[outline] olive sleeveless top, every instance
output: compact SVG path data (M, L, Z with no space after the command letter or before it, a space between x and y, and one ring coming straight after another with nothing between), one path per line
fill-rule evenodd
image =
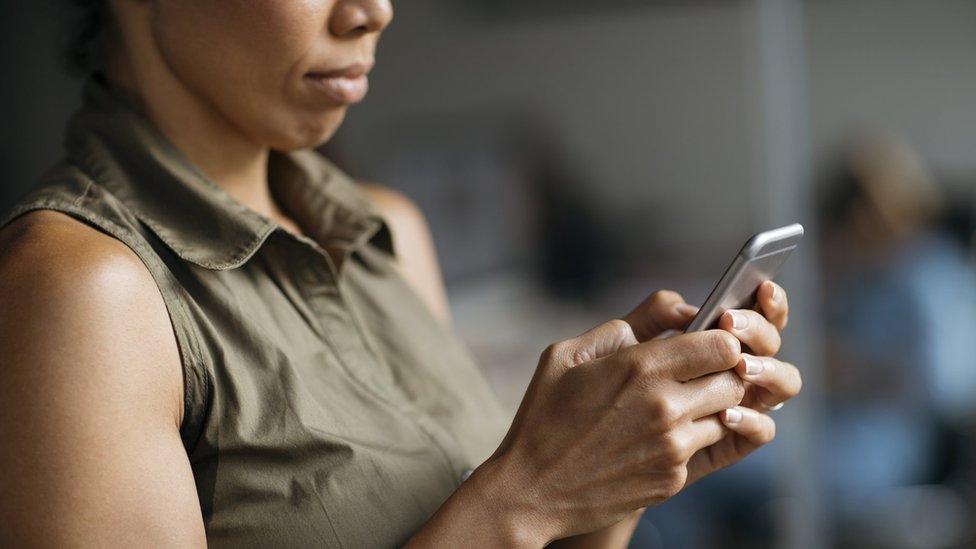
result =
M192 166L142 114L96 76L86 81L83 107L72 117L66 136L67 159L48 173L0 222L0 228L27 211L46 209L66 213L123 242L143 261L161 291L179 347L185 386L184 418L180 430L194 476L209 543L214 546L255 547L389 547L404 543L456 489L465 473L488 457L502 438L508 419L464 347L438 322L395 271L390 234L353 182L315 152L272 153L268 176L274 198L307 236L296 236L236 201ZM345 258L337 268L327 250Z

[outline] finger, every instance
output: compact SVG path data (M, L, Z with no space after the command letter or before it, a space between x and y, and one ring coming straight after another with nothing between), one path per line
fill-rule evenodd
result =
M687 465L687 484L713 472L738 462L761 446L771 441L775 436L776 426L771 417L745 407L737 406L724 411L716 416L731 433L714 444L704 448L692 456Z
M737 406L727 410L720 415L723 424L732 431L742 436L752 445L759 446L769 443L775 437L776 429L775 421L769 416L746 407Z
M645 374L659 376L669 380L687 381L707 374L731 369L740 361L741 349L739 341L727 332L719 330L709 330L687 334L682 334L671 338L649 341L621 350L618 358L635 366Z
M680 431L680 436L687 437L688 459L695 453L703 448L710 446L718 442L728 434L729 430L722 422L717 414L713 414L690 423Z
M742 379L756 386L755 400L757 404L768 408L791 399L799 393L802 387L802 378L798 369L792 364L769 357L759 357L743 353L742 358L735 370Z
M739 309L726 311L720 318L719 327L734 335L756 355L769 356L775 355L779 350L781 343L781 337L776 327L758 313L750 310Z
M698 309L686 303L680 294L667 290L661 290L652 294L626 316L623 319L630 324L638 341L647 341L668 330L680 330L686 327L697 313Z
M551 345L546 351L548 360L569 368L600 358L610 355L622 349L638 343L629 324L622 320L615 319L601 324L577 337Z
M730 371L711 374L686 382L682 385L681 390L686 403L685 407L687 417L698 419L716 414L726 409L739 405L745 395L745 383L740 376Z
M784 289L777 284L771 281L765 281L759 288L757 292L757 305L761 314L779 330L782 331L787 325L789 312L788 297Z

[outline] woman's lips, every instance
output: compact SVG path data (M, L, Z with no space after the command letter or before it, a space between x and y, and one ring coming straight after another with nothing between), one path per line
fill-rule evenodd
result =
M320 72L313 71L306 74L305 78L317 89L334 101L341 104L353 104L362 101L367 94L369 85L367 73L370 67L364 64L357 64L346 68L334 71Z

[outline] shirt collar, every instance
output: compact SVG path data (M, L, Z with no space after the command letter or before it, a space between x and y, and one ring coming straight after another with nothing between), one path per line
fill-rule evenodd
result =
M278 226L275 222L247 208L206 177L135 108L107 87L103 79L96 75L85 81L83 106L70 120L65 141L69 158L133 211L134 215L182 259L208 269L227 270L243 265ZM273 196L312 239L325 247L335 247L351 253L370 240L392 255L392 247L387 228L353 181L315 151L283 152L272 151L269 163L269 182Z

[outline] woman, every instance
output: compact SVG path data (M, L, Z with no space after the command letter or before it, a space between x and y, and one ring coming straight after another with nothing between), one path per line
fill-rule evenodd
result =
M306 150L330 138L350 105L363 98L377 40L393 16L389 0L159 1L116 0L88 3L95 22L84 105L67 128L67 157L1 221L0 246L0 348L5 360L0 387L1 537L6 544L310 546L541 545L554 540L608 546L625 544L642 507L663 501L697 478L736 461L773 437L774 423L763 411L796 395L801 381L795 367L774 359L788 312L785 292L771 282L761 286L757 311L730 311L719 330L651 340L665 330L685 326L695 311L673 292L658 292L625 317L548 347L505 440L506 418L475 367L447 329L442 290L421 221L404 200L388 191L363 192L323 159Z

